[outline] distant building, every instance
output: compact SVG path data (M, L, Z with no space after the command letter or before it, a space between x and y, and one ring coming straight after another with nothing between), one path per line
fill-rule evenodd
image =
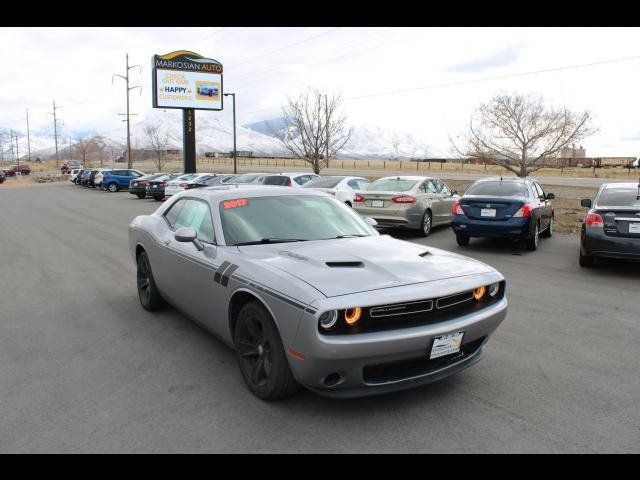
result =
M559 158L583 158L587 157L585 148L581 146L577 148L574 146L564 146L560 151Z

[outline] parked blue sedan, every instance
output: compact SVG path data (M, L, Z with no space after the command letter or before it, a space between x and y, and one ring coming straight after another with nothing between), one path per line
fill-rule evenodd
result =
M529 250L536 250L541 236L550 237L553 232L554 211L550 200L554 198L554 193L545 193L537 181L529 178L505 177L482 178L472 184L461 198L453 205L453 219L452 226L459 246L467 246L471 237L502 238L511 238L524 241Z

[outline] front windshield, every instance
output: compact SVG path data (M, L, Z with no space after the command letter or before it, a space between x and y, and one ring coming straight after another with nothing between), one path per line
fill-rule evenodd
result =
M383 178L373 182L366 187L366 191L384 191L403 192L411 190L415 186L417 182L416 180L403 179L397 178Z
M636 187L631 188L621 188L607 189L603 190L597 200L597 205L602 206L631 207L640 208L640 199L637 198L640 196L640 188Z
M220 212L224 234L227 245L235 245L257 243L274 243L278 241L298 241L317 240L341 237L364 236L372 235L370 227L351 209L335 199L317 196L297 195L286 195L235 199L221 202Z

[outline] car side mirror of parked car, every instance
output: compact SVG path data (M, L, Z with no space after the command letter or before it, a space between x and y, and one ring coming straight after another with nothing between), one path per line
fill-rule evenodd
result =
M591 208L592 204L592 203L591 199L582 199L581 202L581 206L587 208Z
M198 250L201 251L204 249L204 245L197 239L197 233L195 229L191 227L183 227L178 229L175 233L175 237L176 241L184 243L193 243Z
M546 199L549 200L555 199L555 195L552 193L547 193L546 195Z
M451 196L453 196L458 195L458 194L457 190L452 190L451 192Z
M377 226L377 221L374 219L370 217L364 217L364 221L370 226L374 227Z

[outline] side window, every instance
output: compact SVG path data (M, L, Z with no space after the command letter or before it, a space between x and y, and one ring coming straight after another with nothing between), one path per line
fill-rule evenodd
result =
M428 180L423 183L423 184L421 188L425 193L429 193L433 194L438 193L436 187L433 182L432 180Z
M447 185L440 181L438 181L441 187L440 192L442 195L449 196L451 195L451 191L447 186Z
M305 175L302 176L294 177L294 180L297 184L302 185L308 181L309 180L309 176Z
M172 229L175 229L177 219L180 213L186 202L186 200L179 200L171 206L169 210L164 214L164 217Z
M355 179L352 179L347 182L347 184L348 186L354 189L360 189L359 181Z
M537 195L540 199L544 199L544 192L541 187L537 182L532 182L536 192L536 197Z
M181 209L175 222L175 228L190 227L195 229L198 235L198 239L204 242L214 243L214 233L210 209L208 204L203 201L189 199L184 201L184 207Z

